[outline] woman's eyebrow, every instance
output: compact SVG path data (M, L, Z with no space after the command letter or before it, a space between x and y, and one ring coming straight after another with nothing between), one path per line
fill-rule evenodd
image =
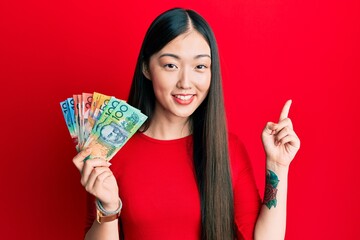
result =
M160 58L168 56L168 57L172 57L176 59L180 59L180 57L178 55L170 53L166 53L162 54L158 57ZM207 57L211 59L211 56L208 54L201 54L197 55L193 58L196 59L204 57Z
M176 59L180 59L181 58L177 55L169 53L163 53L165 54L161 54L159 57L159 58L166 57L167 56L172 57Z
M211 59L211 56L207 54L201 54L196 56L195 55L194 59L202 58L203 57L207 57Z

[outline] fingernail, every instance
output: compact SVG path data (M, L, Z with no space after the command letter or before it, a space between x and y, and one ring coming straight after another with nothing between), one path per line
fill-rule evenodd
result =
M86 153L90 153L91 151L90 147L89 149L88 147L85 151Z
M109 162L106 163L110 166L113 165Z

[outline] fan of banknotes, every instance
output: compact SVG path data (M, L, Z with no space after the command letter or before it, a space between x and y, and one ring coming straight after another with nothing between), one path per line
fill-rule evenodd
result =
M77 151L90 147L92 150L91 154L88 158L100 157L109 161L143 124L147 118L141 111L131 106L124 101L110 96L95 92L93 94L89 93L85 93L79 94L65 100L60 103L64 118Z

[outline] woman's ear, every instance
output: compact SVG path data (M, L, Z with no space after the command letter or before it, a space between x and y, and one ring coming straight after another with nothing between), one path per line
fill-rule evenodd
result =
M148 67L144 62L142 65L142 71L145 77L149 80L151 80L150 73Z

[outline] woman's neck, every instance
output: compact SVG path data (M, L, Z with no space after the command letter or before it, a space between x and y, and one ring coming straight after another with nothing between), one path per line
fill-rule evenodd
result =
M152 119L149 127L144 134L150 137L161 140L167 140L178 139L184 137L185 137L191 134L190 122L189 118L182 118L178 117L168 118L164 116L160 117L159 117L155 114Z

